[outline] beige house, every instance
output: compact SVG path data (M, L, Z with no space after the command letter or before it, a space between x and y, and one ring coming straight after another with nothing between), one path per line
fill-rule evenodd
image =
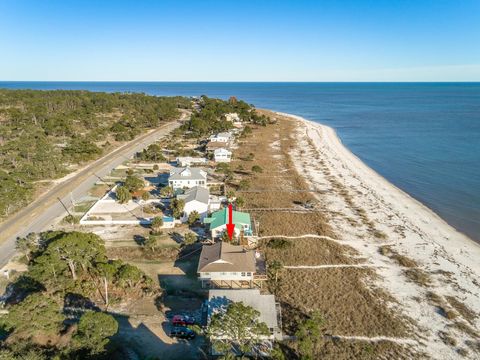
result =
M247 250L240 246L232 245L225 242L221 241L211 245L204 245L202 249L197 272L203 288L247 288L262 287L262 282L267 279L266 272L265 262L262 256L259 252L252 250Z

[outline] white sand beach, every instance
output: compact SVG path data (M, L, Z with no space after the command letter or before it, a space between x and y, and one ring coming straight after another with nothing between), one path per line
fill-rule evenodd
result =
M480 245L456 230L425 206L392 184L366 165L343 145L332 128L293 115L276 113L298 122L297 135L299 146L291 152L299 174L304 174L311 187L316 190L319 201L341 243L352 246L374 267L380 276L376 284L390 293L398 303L391 303L400 314L413 320L415 348L435 359L478 358L472 349L480 331ZM387 256L382 246L390 245L389 251L415 261L415 266L403 266L391 256ZM427 276L415 282L404 273L412 268ZM461 357L461 348L469 350Z

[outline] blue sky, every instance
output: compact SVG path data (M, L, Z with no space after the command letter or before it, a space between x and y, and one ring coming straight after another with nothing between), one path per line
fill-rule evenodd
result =
M415 0L272 1L268 0L242 1L152 1L48 1L0 0L0 80L131 81L480 81L480 0Z

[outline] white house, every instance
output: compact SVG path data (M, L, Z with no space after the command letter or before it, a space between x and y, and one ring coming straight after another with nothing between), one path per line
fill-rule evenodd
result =
M178 199L184 200L185 204L184 209L184 213L181 220L185 223L188 219L188 216L194 211L198 212L200 216L200 220L202 220L207 216L209 208L209 199L210 197L208 189L200 186L196 186L184 192L184 194L178 195L177 196Z
M203 288L246 288L261 287L263 281L267 279L266 273L265 262L261 254L253 250L246 250L242 246L232 245L226 242L220 241L212 245L204 245L201 251L198 268L198 274Z
M222 132L215 135L211 135L209 139L212 142L219 142L228 143L233 139L233 135L229 132Z
M191 188L196 186L207 187L207 173L203 169L199 168L192 168L188 167L182 168L172 168L168 179L168 183L174 190L186 188Z
M238 114L236 113L229 113L225 114L225 119L230 122L234 123L236 122L240 122L241 120Z
M231 162L232 152L224 148L219 148L214 150L214 161L217 162Z
M195 165L204 165L207 163L207 159L206 158L198 157L177 157L176 160L177 165L183 167Z
M231 122L236 129L239 129L243 127L242 121L237 113L228 113L224 115L226 120L227 121Z

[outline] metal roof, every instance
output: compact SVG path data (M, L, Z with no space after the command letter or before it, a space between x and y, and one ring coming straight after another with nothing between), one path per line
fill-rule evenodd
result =
M225 225L229 222L228 213L228 208L223 209L212 213L210 217L204 219L204 223L210 224L210 229L214 229L221 226ZM251 228L251 219L249 213L240 212L236 211L232 211L233 218L231 222L235 224L236 228L241 229L243 225L247 225Z

